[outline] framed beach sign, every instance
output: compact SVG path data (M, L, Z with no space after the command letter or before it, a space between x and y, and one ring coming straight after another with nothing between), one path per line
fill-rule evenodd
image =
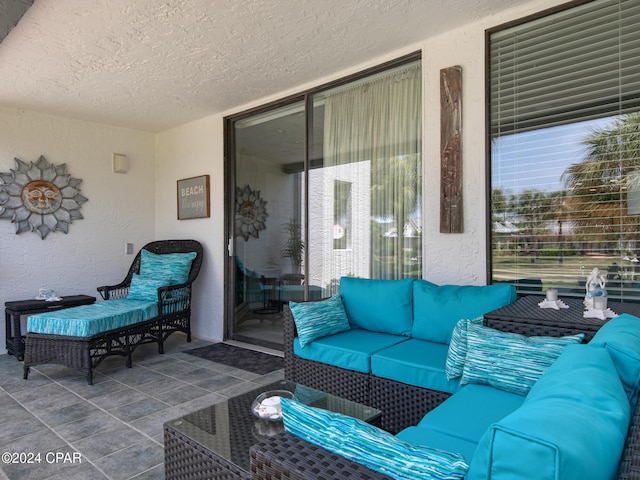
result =
M180 220L198 218L206 218L210 216L209 174L200 176L183 179L177 181L177 218Z

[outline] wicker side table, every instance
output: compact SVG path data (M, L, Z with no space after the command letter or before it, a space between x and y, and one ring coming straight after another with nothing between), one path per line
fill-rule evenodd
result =
M588 342L606 321L596 318L583 318L584 308L581 298L561 298L563 302L568 305L569 309L542 309L537 305L544 300L544 296L529 295L519 299L515 302L485 314L484 319L485 325L500 330L529 335L540 335L557 336L570 335L578 333L585 333L584 343ZM609 302L607 306L617 314L628 313L640 317L640 303L629 303Z
M21 316L40 313L94 303L97 298L85 295L63 296L60 301L51 301L31 299L30 300L12 301L5 302L5 318L6 340L6 347L8 354L15 355L18 360L22 361L24 357L24 337L21 331Z

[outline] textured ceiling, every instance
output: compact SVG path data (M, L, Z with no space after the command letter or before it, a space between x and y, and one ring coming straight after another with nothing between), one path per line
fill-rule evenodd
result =
M405 48L428 37L524 2L519 0L36 0L0 45L0 105L22 108L91 121L155 132L196 120L321 78Z

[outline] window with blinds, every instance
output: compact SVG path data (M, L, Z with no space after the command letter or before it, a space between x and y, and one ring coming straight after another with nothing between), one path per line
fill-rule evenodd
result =
M596 267L605 278L609 298L640 302L640 60L640 2L636 0L597 0L589 2L573 2L568 8L487 32L490 177L490 240L491 281L515 283L521 293L535 293L557 287L562 295L585 296L585 279Z

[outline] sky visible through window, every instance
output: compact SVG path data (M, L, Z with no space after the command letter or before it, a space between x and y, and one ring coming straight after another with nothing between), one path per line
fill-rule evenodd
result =
M493 140L492 151L492 187L501 189L508 195L520 193L525 190L532 189L547 192L563 190L562 175L571 164L582 162L586 154L586 150L583 141L594 130L609 126L614 122L616 117L607 118L575 123L502 136Z

